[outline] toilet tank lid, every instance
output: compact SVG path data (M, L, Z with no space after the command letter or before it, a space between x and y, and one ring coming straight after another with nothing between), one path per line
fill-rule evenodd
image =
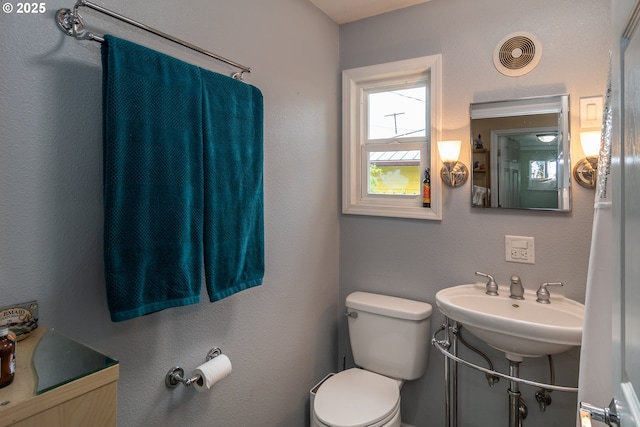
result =
M346 301L346 307L353 309L402 319L413 320L422 320L431 316L432 312L432 306L428 303L390 296L357 291L347 296Z

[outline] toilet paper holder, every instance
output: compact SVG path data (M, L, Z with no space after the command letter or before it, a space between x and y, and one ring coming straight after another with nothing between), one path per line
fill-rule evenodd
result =
M200 379L200 375L194 375L189 378L184 378L184 369L179 366L175 366L168 371L165 378L165 385L169 388L175 388L181 383L187 386L191 386L192 384ZM208 351L206 358L206 361L209 361L222 354L221 348L215 347Z

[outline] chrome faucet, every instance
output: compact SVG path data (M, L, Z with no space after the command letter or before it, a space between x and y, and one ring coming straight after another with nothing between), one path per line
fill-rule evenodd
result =
M524 298L524 288L521 281L520 277L516 275L512 275L510 281L510 298L514 299L523 300Z
M558 286L562 287L564 283L560 282L546 282L541 284L539 288L536 293L537 298L536 301L543 304L550 304L550 293L547 289L547 286Z
M486 285L486 294L492 296L497 296L498 294L498 286L496 282L495 281L494 277L488 274L484 273L477 271L479 272L475 272L475 275L485 277L489 279Z

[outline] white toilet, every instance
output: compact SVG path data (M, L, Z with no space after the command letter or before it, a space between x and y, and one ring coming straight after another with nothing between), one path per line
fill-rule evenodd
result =
M405 380L417 379L425 374L429 349L430 319L433 307L428 303L364 292L355 292L346 297L346 306L351 347L355 363L359 367L346 370L331 376L323 382L317 390L311 406L312 418L311 427L399 427L401 423L400 412L400 390Z

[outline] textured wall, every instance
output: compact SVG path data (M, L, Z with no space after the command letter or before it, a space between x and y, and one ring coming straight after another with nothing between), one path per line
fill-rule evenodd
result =
M212 304L203 302L116 324L109 322L102 271L101 70L98 43L74 40L58 31L53 16L58 8L73 6L73 1L48 0L46 14L0 14L0 305L39 299L41 324L81 340L121 361L118 397L120 426L297 426L306 423L308 390L335 366L338 289L338 90L338 27L309 2L290 0L258 0L170 2L166 1L129 2L124 0L99 2L109 8L254 68L247 81L262 89L265 99L265 194L266 274L263 285ZM232 360L234 373L206 394L182 387L171 391L164 387L164 375L177 363L189 371L201 363L212 346L219 346ZM89 10L81 10L87 25L101 33L105 31L226 74L232 69Z
M345 69L439 53L443 54L443 139L469 140L469 104L474 102L563 93L570 93L571 99L572 159L584 157L579 144L579 98L604 94L608 68L610 2L605 0L530 1L524 0L434 0L424 4L340 26L341 69ZM456 284L475 282L474 272L480 270L494 275L499 283L506 284L511 274L520 274L526 289L536 289L543 281L564 281L565 287L560 292L579 301L584 301L594 192L573 185L573 211L568 213L480 210L470 208L470 186L468 182L462 189L443 189L443 220L439 222L348 216L341 216L340 303L353 290L369 290L422 300L434 304L437 290ZM492 388L488 387L482 374L467 368L460 368L460 425L467 427L508 424L507 384L504 380ZM418 427L444 424L443 356L432 350L427 374L423 379L409 383L403 389L403 420ZM496 71L492 59L494 48L503 37L515 31L529 31L538 36L543 47L543 58L536 69L523 77L506 77ZM522 392L530 407L526 425L565 426L574 424L575 394L553 392L553 404L543 414L538 410L532 387L524 387ZM536 237L536 265L531 265L504 262L504 234L532 236ZM579 352L575 350L555 357L557 384L576 385ZM545 358L526 360L522 365L522 376L548 382L549 372ZM345 319L340 324L339 361L345 353L350 364L350 355ZM509 371L503 355L469 338L487 352L502 372ZM432 327L439 327L443 317L436 310ZM465 355L477 364L483 361L467 350ZM469 148L461 156L468 165Z

